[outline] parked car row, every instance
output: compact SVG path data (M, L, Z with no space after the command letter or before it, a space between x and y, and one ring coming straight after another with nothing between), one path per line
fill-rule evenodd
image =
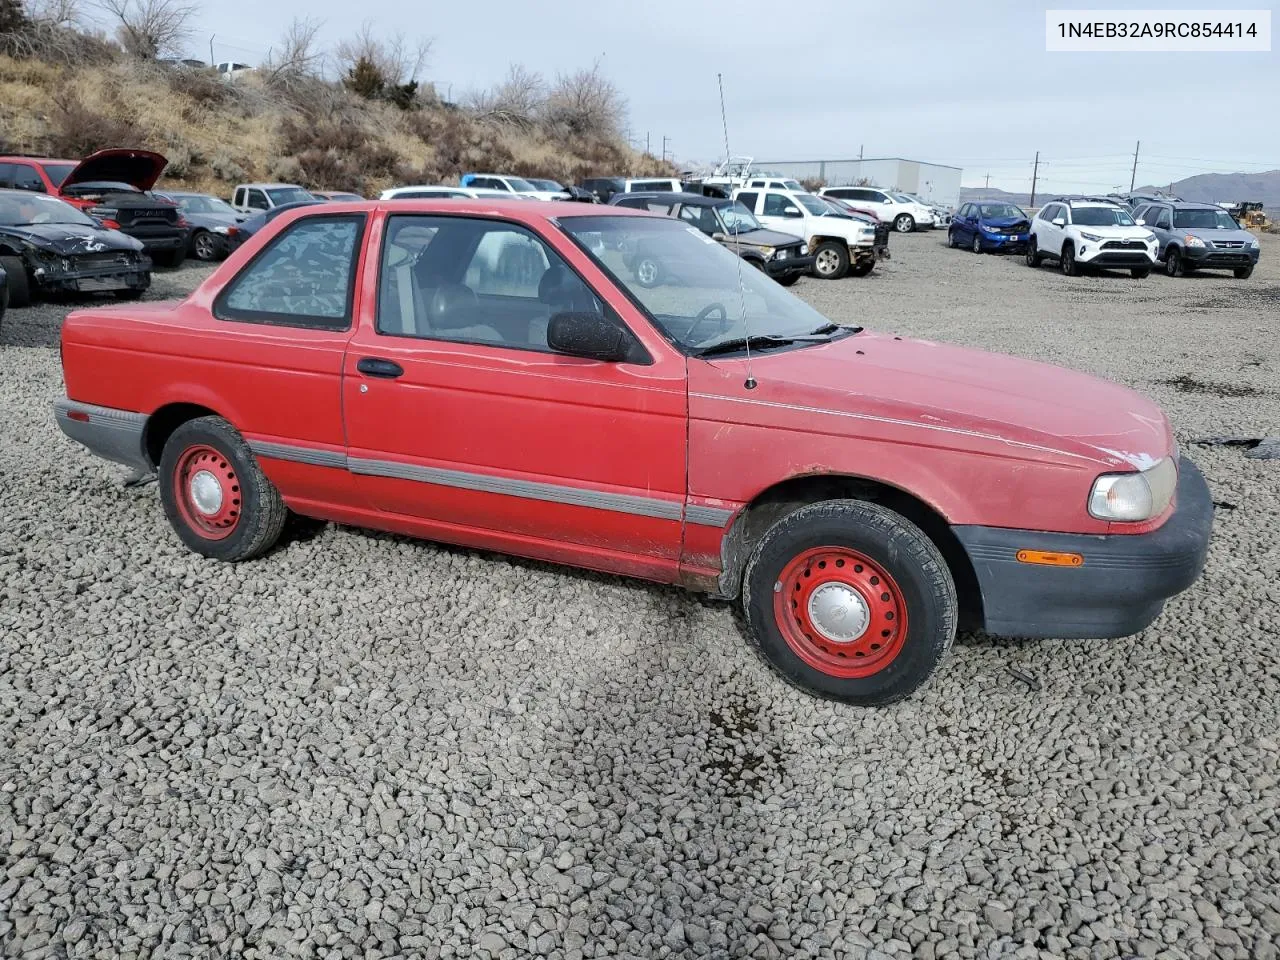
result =
M1032 219L1018 206L1004 202L971 202L960 205L948 229L948 246L969 248L974 252L1021 252L1033 268L1052 260L1067 277L1090 269L1127 268L1135 279L1145 278L1160 264L1169 276L1184 276L1199 269L1228 269L1240 280L1250 277L1260 257L1259 240L1218 205L1183 201L1175 198L1135 196L1126 203L1111 197L1059 197L1047 202Z

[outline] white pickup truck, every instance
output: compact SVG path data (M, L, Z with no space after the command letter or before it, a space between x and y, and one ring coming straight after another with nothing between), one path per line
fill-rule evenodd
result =
M875 227L866 221L838 215L826 201L810 193L777 189L739 189L734 191L734 199L746 206L766 228L801 237L808 242L807 253L815 257L813 273L821 279L838 279L846 275L865 276L871 272L876 263L875 242Z

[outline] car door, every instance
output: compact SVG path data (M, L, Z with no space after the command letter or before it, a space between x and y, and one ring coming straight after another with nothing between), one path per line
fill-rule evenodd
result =
M1038 241L1038 245L1042 250L1055 256L1060 254L1066 235L1066 228L1070 223L1068 207L1064 204L1058 202L1047 209L1040 234L1043 239Z
M806 222L804 212L797 201L789 195L774 191L766 191L763 195L761 210L758 218L762 224L768 228L803 238L805 234L805 226Z
M380 246L369 253L363 313L345 362L344 393L349 465L370 507L381 515L405 518L424 536L662 580L673 579L679 559L686 485L687 402L684 358L652 330L632 303L617 293L592 261L560 233L502 219L420 214L383 215ZM566 311L604 314L639 344L643 361L609 362L568 356L549 350L545 336L550 315Z
M1154 234L1159 242L1158 259L1162 260L1166 258L1169 245L1173 238L1173 227L1172 208L1161 205L1152 205L1147 212L1154 222L1150 220L1145 224Z

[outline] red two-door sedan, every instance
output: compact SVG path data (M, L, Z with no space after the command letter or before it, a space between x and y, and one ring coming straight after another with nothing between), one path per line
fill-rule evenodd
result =
M55 405L61 430L101 456L157 474L164 511L184 544L205 556L239 562L265 553L280 535L286 512L665 582L742 600L753 642L782 676L815 693L865 705L906 697L930 676L962 623L1023 637L1116 637L1142 630L1203 568L1212 519L1209 491L1196 466L1178 454L1167 418L1153 402L1125 388L1053 366L836 325L696 230L670 218L582 204L452 200L330 203L287 213L243 246L183 302L79 309L61 331L66 397ZM646 288L624 264L640 243L667 261L669 282Z

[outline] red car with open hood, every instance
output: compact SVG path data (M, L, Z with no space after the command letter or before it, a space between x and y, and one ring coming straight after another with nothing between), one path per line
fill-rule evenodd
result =
M1115 637L1144 629L1202 570L1211 526L1211 500L1202 474L1177 451L1168 420L1153 402L1125 388L1053 366L834 324L695 229L664 216L578 204L454 199L324 204L289 211L245 244L182 303L85 309L71 313L62 330L66 397L55 404L62 431L102 456L157 474L163 508L182 542L205 556L240 562L270 550L287 512L671 583L741 600L754 644L785 678L820 694L862 704L888 703L914 691L935 669L962 623L1023 637ZM644 287L624 264L637 243L667 261L669 282Z

